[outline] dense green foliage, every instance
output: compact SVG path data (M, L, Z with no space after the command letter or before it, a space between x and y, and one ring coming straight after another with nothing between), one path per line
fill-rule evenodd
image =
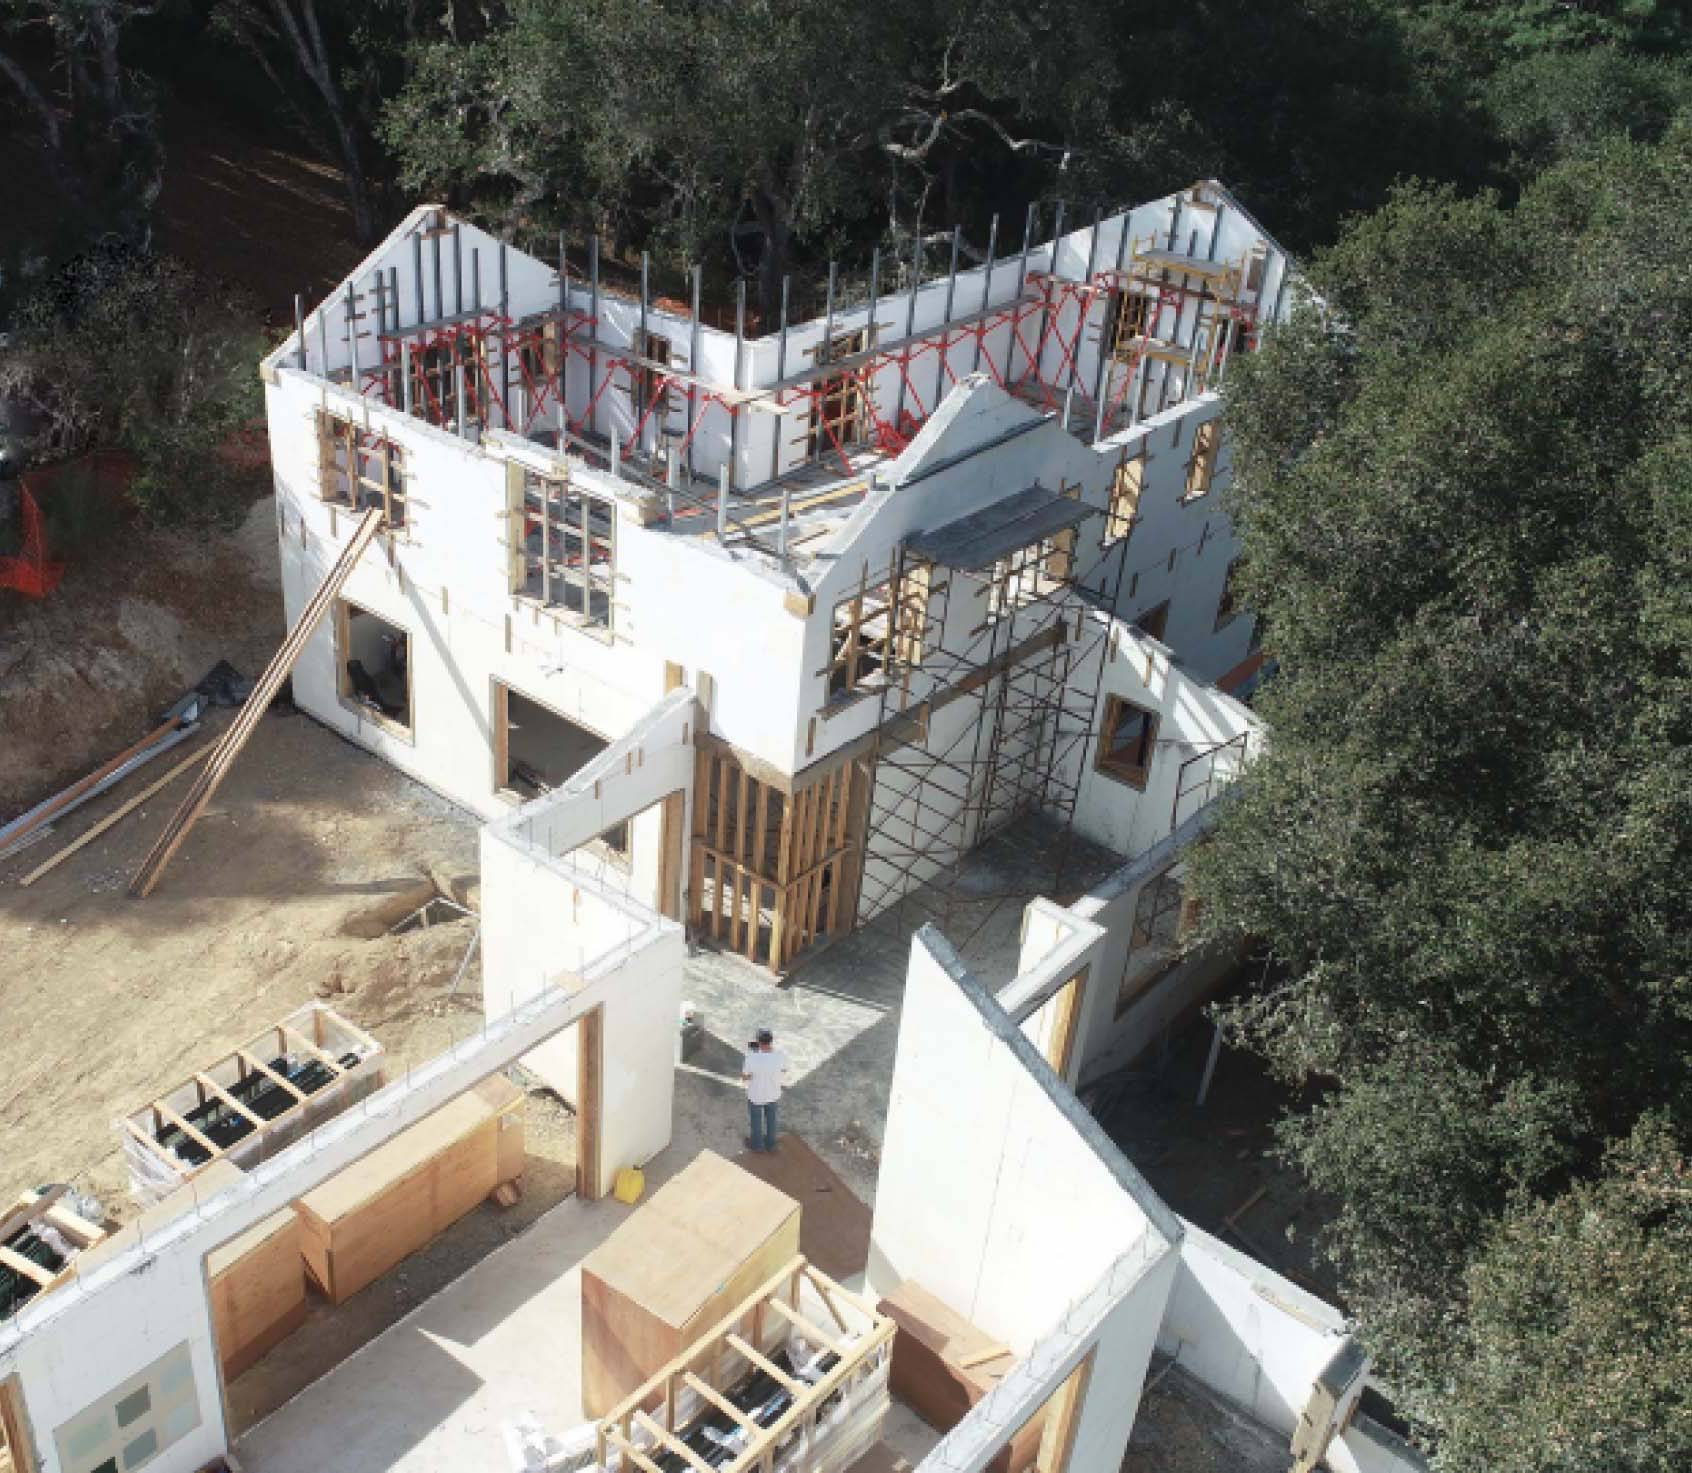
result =
M1322 1104L1284 1128L1287 1151L1341 1209L1330 1239L1349 1297L1409 1412L1441 1436L1444 1465L1465 1470L1683 1467L1692 1359L1684 1304L1663 1296L1613 1302L1614 1323L1602 1324L1600 1292L1547 1278L1543 1324L1511 1307L1524 1244L1540 1230L1575 1233L1589 1191L1616 1205L1626 1185L1592 1187L1608 1149L1649 1118L1657 1155L1672 1158L1692 1133L1692 461L1692 118L1653 147L1615 139L1537 177L1514 206L1431 187L1405 188L1310 265L1314 300L1229 380L1238 480L1232 508L1246 545L1249 598L1265 613L1280 671L1262 706L1275 737L1196 869L1212 925L1261 937L1284 967L1284 983L1235 1007L1230 1021L1288 1077L1331 1080ZM1673 1359L1638 1390L1681 1386L1665 1420L1637 1416L1604 1450L1573 1413L1624 1331ZM1488 1417L1507 1394L1500 1367L1527 1350L1569 1418ZM1546 1242L1545 1273L1568 1272L1583 1248ZM1659 1273L1658 1248L1647 1243L1641 1263L1614 1272Z
M35 459L50 462L93 448L120 448L133 454L138 469L129 494L142 513L157 521L210 521L237 515L244 507L230 492L236 475L223 453L230 436L259 412L262 400L255 365L265 346L248 305L197 278L179 263L118 250L86 254L25 303L15 318L11 345L0 357L0 395L25 406L41 429Z

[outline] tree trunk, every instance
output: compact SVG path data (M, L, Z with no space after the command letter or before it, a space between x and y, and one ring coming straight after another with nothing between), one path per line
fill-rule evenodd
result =
M786 201L771 191L756 188L752 194L753 211L764 236L764 248L759 262L758 287L760 318L766 331L779 319L782 283L787 271L790 254L791 232Z

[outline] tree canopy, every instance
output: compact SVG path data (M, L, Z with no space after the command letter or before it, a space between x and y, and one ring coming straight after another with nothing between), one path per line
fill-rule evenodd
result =
M1611 1462L1571 1464L1551 1424L1515 1418L1509 1447L1482 1439L1476 1407L1492 1385L1457 1369L1494 1364L1507 1344L1480 1300L1532 1222L1565 1222L1611 1147L1654 1119L1657 1140L1684 1143L1692 1123L1692 438L1692 118L1654 145L1615 138L1541 174L1514 204L1431 186L1404 187L1309 266L1310 300L1227 385L1238 476L1231 510L1245 542L1247 598L1264 613L1279 672L1261 702L1274 738L1194 868L1212 927L1262 939L1285 980L1233 1008L1228 1020L1286 1076L1331 1084L1320 1105L1284 1126L1284 1145L1316 1187L1342 1204L1329 1242L1352 1305L1409 1413L1438 1435L1451 1468L1670 1467L1666 1426ZM1622 1310L1680 1352L1681 1385L1690 1372L1684 1320L1644 1302ZM1543 1348L1546 1371L1567 1370L1590 1321L1573 1318Z

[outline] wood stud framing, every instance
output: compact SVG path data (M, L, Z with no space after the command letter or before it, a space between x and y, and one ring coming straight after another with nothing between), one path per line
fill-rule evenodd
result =
M380 509L389 530L405 526L407 510L403 451L394 441L338 415L320 409L317 414L320 460L320 493L323 500L359 511Z
M596 1427L596 1467L607 1467L614 1454L622 1466L660 1473L657 1459L679 1458L691 1469L713 1471L684 1441L695 1419L709 1411L727 1417L745 1432L746 1444L717 1466L713 1473L771 1473L779 1447L797 1435L799 1448L810 1450L827 1437L821 1417L840 1392L861 1388L874 1377L881 1381L870 1393L883 1398L896 1323L798 1257L786 1265L715 1327L613 1409ZM792 1401L774 1420L760 1427L729 1395L733 1382L750 1367L762 1371L787 1390ZM769 1333L779 1322L835 1358L835 1363L815 1381L797 1380L772 1362L770 1356L786 1335ZM819 1329L800 1312L801 1290L809 1285L841 1331L838 1336ZM692 1399L691 1417L681 1416L685 1396ZM634 1441L637 1430L650 1440L644 1450ZM848 1328L848 1314L860 1323L856 1334ZM822 1466L842 1467L838 1445L835 1461Z
M702 748L697 756L691 884L691 923L694 931L778 972L786 969L796 955L817 940L853 923L860 869L865 779L859 763L843 763L792 793L756 777L730 753Z

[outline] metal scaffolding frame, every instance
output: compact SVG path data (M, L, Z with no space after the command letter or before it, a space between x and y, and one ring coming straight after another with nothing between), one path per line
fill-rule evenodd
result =
M859 896L858 923L906 905L919 889L928 891L927 909L937 896L943 923L962 901L995 898L961 888L963 861L970 852L1031 810L1045 813L1057 827L1045 889L1062 890L1072 847L1074 815L1095 729L1099 685L1109 645L1109 623L1092 615L1114 607L1125 563L1125 543L1112 543L1084 578L1077 575L1073 550L1050 536L1028 542L986 567L969 568L927 557L906 542L895 555L889 594L896 607L908 605L907 585L916 581L927 600L923 635L938 634L939 642L924 643L920 668L932 692L913 705L909 671L884 683L871 761L871 783ZM946 639L952 608L973 588L985 588L989 617ZM948 717L958 734L948 739L935 736L935 715L961 701L971 703L963 721ZM1077 521L1097 510L1078 507Z

